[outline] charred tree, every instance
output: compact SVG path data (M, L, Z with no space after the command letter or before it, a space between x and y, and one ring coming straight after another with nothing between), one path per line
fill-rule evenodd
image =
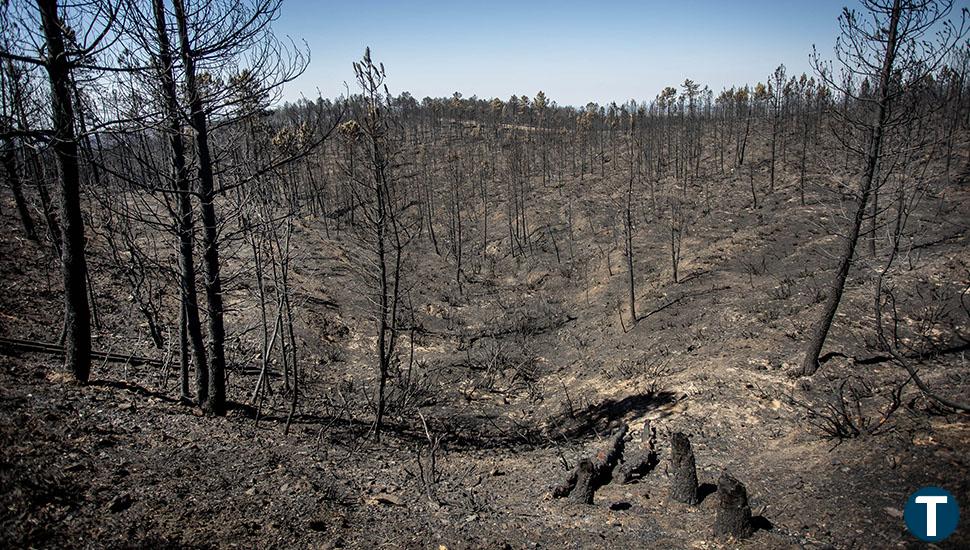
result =
M171 160L177 205L178 260L181 297L180 328L183 333L180 339L182 361L183 397L188 397L187 367L188 355L185 345L191 343L196 372L196 395L199 406L205 406L208 397L209 377L205 345L202 334L196 286L196 273L194 255L194 224L191 200L191 186L183 138L182 115L178 103L177 89L174 73L174 61L166 23L164 0L152 0L158 50L156 64L165 110L165 116L171 152Z
M569 495L572 500L591 504L593 495L598 488L610 482L612 478L612 472L622 458L624 450L624 439L628 431L628 426L624 423L610 439L604 449L600 451L593 457L586 457L567 475L566 479L552 489L552 496L558 499ZM570 496L577 492L580 494L574 496Z
M61 260L64 289L65 331L65 364L79 382L87 382L90 374L91 348L91 317L87 294L87 271L84 230L80 199L80 177L73 97L71 91L71 63L65 50L65 38L56 0L37 0L47 50L44 62L50 81L53 130L51 145L56 157L60 176Z
M819 357L842 297L866 216L879 214L874 201L872 214L869 201L899 168L895 160L885 158L884 143L888 134L912 119L905 112L906 102L918 99L921 86L965 34L965 25L956 26L946 20L952 8L952 1L932 1L911 3L900 0L865 0L864 5L869 13L861 15L847 9L842 16L843 35L838 44L838 57L844 68L842 82L836 82L829 67L815 58L816 69L825 84L841 92L847 105L840 114L847 136L864 135L864 143L856 147L843 138L848 159L854 154L863 160L863 171L854 197L855 209L843 243L836 272L819 320L812 333L801 366L795 375L812 375L819 368ZM925 38L931 31L935 36L934 41Z
M624 207L624 238L626 257L628 281L628 293L631 327L637 323L635 281L633 239L633 204L634 184L638 174L640 157L637 151L641 148L639 142L635 138L637 113L630 113L629 141L630 171Z
M26 238L32 241L36 241L37 237L33 220L30 213L23 191L21 178L16 157L16 149L12 139L6 139L0 151L0 163L2 165L12 192L20 221Z
M25 180L29 180L36 188L47 227L47 235L50 239L56 256L60 257L61 251L61 229L56 217L55 208L48 189L43 165L41 164L38 151L24 140L22 142L23 159L25 167ZM5 75L10 104L10 115L17 123L16 131L24 135L34 135L27 116L25 82L25 71L8 58L5 64Z
M183 0L173 0L180 44L180 49L185 75L185 86L190 108L189 124L193 130L198 160L198 174L202 216L205 276L204 283L207 301L208 327L208 381L207 394L198 396L200 402L209 414L220 415L225 414L225 368L223 298L219 254L218 219L215 209L215 195L213 167L209 143L209 134L207 117L197 78L194 52L190 39L189 23Z
M620 478L623 483L628 483L634 480L638 476L643 476L655 467L659 463L656 445L656 429L647 421L644 426L641 435L641 443L642 447L638 453L633 456L624 459L624 463L620 470Z
M717 483L718 506L715 519L714 532L715 537L730 537L736 539L750 538L754 531L751 510L748 501L747 491L743 484L726 471L720 477Z
M798 374L804 376L813 375L819 367L819 357L842 297L866 212L869 198L872 192L878 166L885 122L890 105L891 93L890 87L898 42L898 30L902 9L902 0L894 0L888 11L889 17L882 68L879 77L878 101L873 123L869 131L868 148L864 173L858 187L856 209L847 235L844 240L835 276L828 293L822 314L812 334Z
M693 505L699 503L698 492L698 483L696 471L695 458L690 442L687 436L680 432L674 432L671 437L671 475L669 489L669 498L675 501Z

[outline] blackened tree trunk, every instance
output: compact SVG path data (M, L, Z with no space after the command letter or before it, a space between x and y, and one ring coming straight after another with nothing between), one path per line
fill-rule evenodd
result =
M6 139L1 151L0 155L5 173L15 199L15 203L24 233L27 238L32 241L36 241L37 239L34 223L29 211L22 189L22 182L20 177L14 144L14 140Z
M32 180L37 189L44 217L47 224L47 231L58 257L61 253L61 231L48 190L45 174L37 151L30 147L23 147L26 179ZM19 130L26 134L30 132L30 125L25 104L24 93L24 84L21 78L22 73L16 68L11 60L7 60L5 68L8 78L8 82L11 105L11 116L16 118L19 124Z
M179 35L181 53L185 74L185 87L189 98L190 112L189 122L194 132L199 165L198 170L203 229L205 280L208 320L208 394L203 406L209 414L220 415L225 414L225 361L224 346L225 332L223 312L223 301L220 269L217 218L214 205L214 175L208 139L208 124L197 82L194 54L190 42L187 17L183 0L173 0Z
M183 323L182 327L186 337L182 339L183 345L191 343L196 371L196 393L199 406L205 406L209 392L209 377L205 345L203 339L199 312L193 249L194 222L191 201L191 189L182 134L181 115L177 99L177 90L174 77L172 52L167 30L163 0L153 0L153 5L159 50L157 71L161 81L161 90L164 97L170 145L172 150L172 161L175 189L178 207L177 229L179 242L179 265ZM183 388L183 397L188 397L187 388ZM183 373L183 378L187 378L187 373Z
M809 343L800 369L797 374L804 376L813 375L817 370L819 356L840 302L867 208L867 203L873 189L880 153L884 127L890 102L890 81L897 49L898 38L897 34L901 11L901 0L896 0L893 5L886 42L886 49L880 76L879 97L874 123L871 128L865 170L858 190L858 201L849 232L845 240L835 278L825 303L823 312Z
M379 304L380 310L378 322L378 336L377 343L379 359L379 384L376 416L374 428L375 439L379 440L381 433L386 406L386 386L393 350L389 350L388 341L388 333L394 320L389 318L390 307L389 302L387 254L385 244L386 232L385 211L383 187L380 183L380 178L378 174L375 189L381 222L377 223L376 232L377 261L379 268ZM377 165L381 164L379 154L375 146L374 158Z
M634 181L636 177L638 153L634 138L635 126L635 115L631 114L630 137L630 175L627 189L625 205L625 240L628 282L628 287L631 327L636 324L638 320L636 310L633 239L632 235L633 229L633 218L632 209Z
M592 461L588 458L583 458L577 466L577 479L575 487L569 495L570 500L583 504L593 504L593 498L595 490L595 470Z
M778 131L779 117L777 102L774 109L775 111L772 122L771 141L770 172L769 192L773 194L775 187L776 163L776 155Z
M47 231L52 243L54 251L58 257L61 253L61 240L62 236L60 226L54 206L49 194L45 173L39 159L39 153L33 150L27 152L28 163L32 180L36 186L42 209L47 226Z
M61 249L65 313L65 364L79 382L87 382L90 374L91 344L90 313L86 287L87 275L84 230L80 202L80 184L77 137L75 131L75 117L71 91L70 65L66 56L63 32L58 13L57 0L37 0L47 51L46 68L50 79L53 132L51 146L55 153L60 174Z
M751 511L748 501L746 489L743 484L725 471L719 479L717 485L718 507L716 513L714 531L715 537L731 537L738 539L750 537L754 531Z
M191 401L189 378L190 369L189 350L189 340L187 330L186 307L183 301L180 305L179 327L180 377L180 399L187 403Z
M622 424L604 448L591 457L585 457L567 476L564 481L553 488L552 497L559 498L571 495L573 500L590 503L595 490L611 481L613 472L623 456L625 445L625 438L629 428L627 424ZM589 463L589 472L583 472L584 462ZM578 491L581 495L574 495Z
M637 323L638 319L636 311L635 276L634 270L633 247L632 233L633 229L632 212L632 180L631 178L625 209L625 242L628 280L628 296L630 312L631 327Z
M633 453L628 457L624 457L624 463L620 470L620 478L622 483L629 483L637 476L643 476L655 467L658 462L658 458L656 450L656 429L651 426L649 421L646 421L641 432L641 448L638 453Z
M803 113L802 117L804 118L803 125L802 147L801 152L800 166L799 183L800 205L805 206L805 189L806 171L807 149L809 138L809 113Z
M698 504L698 484L694 454L688 437L682 433L674 432L671 438L671 475L669 491L669 495L672 500L693 505Z

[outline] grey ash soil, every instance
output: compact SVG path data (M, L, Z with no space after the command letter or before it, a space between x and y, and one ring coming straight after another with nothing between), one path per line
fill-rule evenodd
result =
M606 193L579 193L580 182L573 182L578 249L591 252L588 286L558 266L552 241L539 241L533 258L518 261L498 253L471 267L460 293L444 258L421 253L413 291L421 326L410 393L402 391L388 431L378 444L368 436L371 418L364 395L375 383L366 303L350 261L356 252L350 238L327 238L315 221L298 225L294 279L301 307L297 321L306 391L288 434L283 435L288 398L277 392L257 410L248 399L256 378L241 358L252 349L241 329L255 316L243 276L229 292L230 353L235 353L229 393L235 404L226 418L206 418L177 400L176 372L113 364L95 364L92 384L79 386L69 380L54 357L9 352L0 361L0 542L8 547L600 548L860 548L923 547L905 531L901 511L909 493L924 485L944 486L970 507L970 421L937 410L910 384L903 389L902 405L879 434L837 442L824 436L795 402L824 403L845 377L863 381L876 392L866 403L868 416L877 414L893 384L905 380L905 371L871 352L871 277L863 268L854 271L825 351L835 352L814 378L790 379L831 270L834 247L821 206L799 207L795 188L782 188L752 209L743 182L724 183L718 206L695 223L684 244L683 283L672 284L662 227L645 226L636 241L640 320L632 330L616 309L626 284L622 253L606 229L591 236L589 227L611 227ZM4 196L0 336L56 340L59 306L57 265L42 247L20 240L12 215L12 198ZM725 468L745 484L761 529L743 543L713 539L715 494L694 507L666 502L668 436L676 430L691 436L701 484L713 484ZM646 419L660 431L661 464L634 484L610 483L599 490L591 507L551 498L549 491L581 457L597 450L621 421L630 424L633 449ZM918 268L899 277L897 286L943 288L950 300L966 287L970 189L956 181L928 214ZM122 282L98 257L98 242L91 243L101 328L95 348L155 356ZM946 395L970 395L970 375L957 334L967 334L967 317L940 338L957 351L936 356L922 368L928 383ZM970 547L967 519L942 548ZM540 215L557 215L558 202L548 197L536 203ZM440 442L431 476L429 439ZM520 368L487 368L489 356Z

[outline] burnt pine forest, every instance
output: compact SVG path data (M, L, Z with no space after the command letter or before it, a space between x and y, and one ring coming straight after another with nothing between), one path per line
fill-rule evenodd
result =
M780 64L760 80L717 89L689 77L622 103L563 105L542 91L487 99L463 92L421 99L400 88L377 48L346 60L347 88L337 96L284 101L284 89L304 74L315 51L273 28L289 4L272 0L3 0L0 7L0 538L3 547L484 548L922 548L903 523L906 498L921 486L942 487L970 507L970 49L966 8L948 0L863 0L831 15L835 44L802 45L811 70L797 73ZM938 548L970 547L967 518Z

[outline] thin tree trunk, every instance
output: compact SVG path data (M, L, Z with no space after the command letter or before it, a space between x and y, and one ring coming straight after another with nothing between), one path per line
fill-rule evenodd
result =
M805 206L805 184L806 168L807 154L808 132L808 124L807 120L804 124L804 131L803 135L801 156L799 184L800 200L800 205Z
M43 168L39 160L37 151L25 146L24 153L24 160L30 176L36 186L41 203L43 213L47 226L47 230L52 242L56 255L61 256L61 231L48 190ZM7 71L10 76L11 86L12 108L19 121L20 129L24 132L29 132L30 128L24 104L23 88L11 61L7 60Z
M208 326L208 394L205 404L206 411L215 415L224 415L226 394L224 341L225 337L222 288L220 270L217 219L214 204L214 176L208 138L208 125L196 78L195 61L190 43L188 24L183 0L173 0L180 42L180 47L185 73L185 83L191 109L190 122L195 134L202 212L205 276L205 288L207 300Z
M889 104L889 88L897 44L897 33L901 10L901 0L895 0L892 10L886 50L880 78L879 99L875 121L871 129L866 166L860 186L858 202L849 233L845 241L836 274L821 317L810 340L800 369L797 374L804 376L815 374L819 366L818 359L840 302L866 211L868 199L872 191L881 148L882 135Z
M77 137L75 131L75 119L70 82L70 66L65 54L64 38L56 0L37 0L47 49L46 69L50 78L54 133L51 144L56 156L60 173L60 197L62 249L61 253L64 288L65 322L65 362L68 369L73 372L78 381L87 382L90 374L91 346L90 312L87 297L87 273L83 219L80 204L80 184Z
M53 246L54 252L60 257L62 247L61 242L61 231L56 212L48 190L45 172L40 162L38 153L33 150L27 151L28 165L30 168L31 177L36 185L44 216L47 226L47 230Z
M180 308L179 330L180 388L180 398L185 402L191 402L190 385L189 378L190 374L189 341L188 337L186 313L186 306L183 301Z
M167 119L178 206L177 228L179 241L179 260L181 300L183 305L184 327L187 339L191 343L196 372L196 393L199 405L204 407L208 396L209 377L205 346L202 334L197 295L193 245L194 222L191 201L191 189L182 135L181 116L177 100L177 91L173 73L173 59L166 24L163 0L153 0L157 37L159 45L158 72L162 82L162 89L165 99ZM184 394L187 398L187 388Z
M630 310L631 328L637 321L635 287L635 275L634 270L632 230L633 230L632 211L633 176L631 174L628 190L625 211L625 238L628 281L629 305Z
M30 214L22 189L22 184L16 158L16 154L13 141L8 139L0 153L2 157L2 163L15 200L17 211L26 237L33 242L37 240L34 222Z
M769 192L773 194L775 187L776 150L777 138L778 128L777 130L778 122L777 112L774 117L772 128L771 153L770 166L770 177Z

